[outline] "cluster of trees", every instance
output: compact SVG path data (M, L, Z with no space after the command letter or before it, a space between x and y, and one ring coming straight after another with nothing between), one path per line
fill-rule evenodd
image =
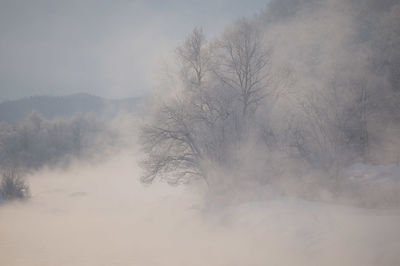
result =
M260 30L255 27L252 22L242 19L227 30L221 39L213 43L208 43L201 29L195 28L182 46L178 48L176 53L179 63L179 95L163 105L156 114L154 124L144 127L142 137L142 142L150 158L143 163L149 174L143 177L143 182L151 182L158 174L169 173L163 177L173 184L184 182L193 176L202 177L208 184L207 175L207 170L212 163L222 166L232 165L235 160L233 150L238 149L246 140L254 123L255 111L269 93L265 90L266 82L270 80L269 64L271 52L263 47Z
M295 160L310 168L323 170L335 182L340 181L342 168L357 161L373 161L373 152L389 134L392 140L399 136L399 131L387 132L381 126L390 124L400 131L400 82L400 4L387 0L378 6L372 1L343 0L339 1L326 0L318 4L314 1L277 0L270 3L266 10L251 19L241 19L232 24L216 39L207 41L201 29L196 28L176 50L176 71L167 73L170 79L164 80L161 88L168 91L169 96L158 101L151 120L142 130L141 140L147 156L143 163L146 173L142 178L143 182L151 183L158 176L173 184L179 184L200 178L213 187L219 181L211 177L214 169L230 170L233 174L248 162L263 161L262 165L272 164L266 160L274 154ZM265 169L260 177L260 171L248 171L243 179L269 180L273 172Z
M6 123L0 123L0 167L3 169L19 169L23 172L33 169L37 169L46 164L52 165L57 163L72 156L85 156L100 148L98 140L100 139L105 140L108 134L110 141L113 134L107 128L103 121L99 120L92 116L86 115L78 115L70 119L51 120L47 120L37 112L32 112L20 123L13 125Z
M29 188L24 177L29 171L38 169L44 165L53 166L66 163L72 158L90 158L95 154L99 154L108 145L112 144L115 140L115 133L106 126L105 122L91 115L77 115L69 119L47 120L37 112L33 111L21 122L17 124L0 123L0 173L2 177L0 187L0 200L22 199L29 197Z

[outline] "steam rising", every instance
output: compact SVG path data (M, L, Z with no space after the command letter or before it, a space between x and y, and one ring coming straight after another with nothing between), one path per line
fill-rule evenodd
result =
M20 160L27 165L41 158L26 178L30 183L31 198L25 201L4 202L0 207L0 264L9 266L36 265L44 266L129 265L289 266L395 266L400 265L400 240L399 121L398 112L400 105L398 71L400 36L397 29L400 6L396 1L386 0L374 5L373 0L324 0L276 0L251 20L243 19L232 25L218 38L208 41L198 27L177 52L182 62L172 67L170 80L161 80L155 99L149 99L148 117L138 117L122 114L106 125L121 134L102 134L86 135L72 120L61 132L71 132L70 139L85 151L76 156L72 153L63 169L54 166L47 141L51 132L60 123L45 121L48 127L19 126L13 131L11 126L4 126L3 136L42 136L28 141L40 147ZM255 73L239 73L240 77L253 76L247 80L255 86L238 84L232 67L242 63L245 54L241 49L243 43L255 49L256 59L251 67ZM137 147L137 135L145 120L143 150ZM17 150L16 154L26 155L23 145L14 145L6 138L2 142ZM147 169L138 166L148 154ZM96 159L85 160L86 153L94 153ZM69 140L60 133L54 142ZM370 133L368 142L361 136L364 131ZM49 156L40 158L38 150ZM143 177L146 170L150 172L147 179Z
M29 202L13 203L0 208L0 264L12 266L27 265L239 265L348 265L356 266L381 265L395 265L400 259L400 241L399 216L393 214L287 199L247 203L214 212L206 211L201 194L188 188L172 188L162 184L156 184L150 188L141 186L137 181L139 170L133 162L131 153L121 153L105 164L95 166L84 163L76 163L68 170L43 170L30 177L31 189L35 192Z

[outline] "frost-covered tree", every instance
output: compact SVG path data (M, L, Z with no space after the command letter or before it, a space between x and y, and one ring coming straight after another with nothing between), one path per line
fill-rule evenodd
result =
M84 156L89 155L94 151L100 149L98 139L101 139L106 142L111 142L111 134L103 122L91 116L76 116L72 119L48 120L44 119L39 113L33 112L27 116L25 120L18 124L12 125L5 123L0 123L0 167L14 167L24 170L36 169L46 164L53 164L72 156Z
M340 171L349 165L360 161L371 162L370 152L385 142L398 143L387 138L398 139L400 95L398 90L399 78L399 4L392 0L386 0L378 5L369 0L314 1L272 0L265 11L250 19L242 19L232 24L214 40L207 42L201 30L196 28L177 50L178 82L173 86L174 90L160 106L156 107L150 122L143 128L142 141L147 158L144 162L146 173L142 180L149 183L159 176L174 184L190 181L194 177L202 177L211 184L210 165L228 171L234 176L244 166L251 170L239 178L249 180L258 175L268 176L280 171L269 171L269 164L276 164L279 168L279 162L267 158L285 158L304 168L324 172L327 178L335 177L339 182ZM256 167L253 161L259 162Z

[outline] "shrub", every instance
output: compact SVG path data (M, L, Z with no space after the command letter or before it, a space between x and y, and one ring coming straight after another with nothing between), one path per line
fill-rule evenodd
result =
M7 201L17 199L23 199L28 198L30 194L29 187L25 180L18 174L16 170L9 170L11 171L4 172L2 175L2 179L0 185L0 199Z

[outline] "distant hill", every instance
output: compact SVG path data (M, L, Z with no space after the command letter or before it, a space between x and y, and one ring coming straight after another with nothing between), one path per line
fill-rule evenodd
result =
M33 111L36 111L42 114L46 119L65 118L71 117L78 113L87 114L91 113L107 117L111 117L120 112L133 112L137 108L140 98L111 99L107 99L88 94L80 93L64 96L34 96L11 101L7 101L0 103L0 122L16 123L22 120L25 116Z

